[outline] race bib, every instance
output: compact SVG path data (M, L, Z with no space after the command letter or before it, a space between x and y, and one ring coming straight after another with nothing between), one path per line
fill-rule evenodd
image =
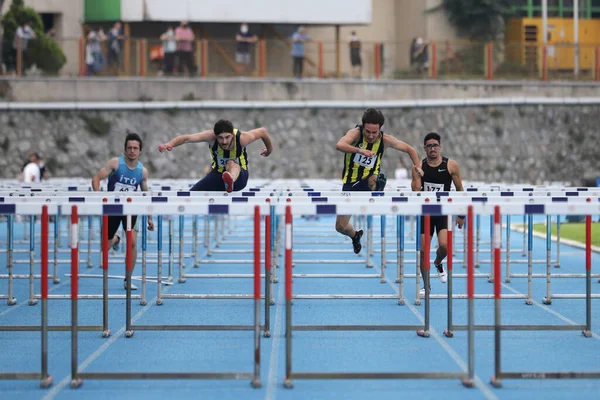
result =
M137 187L138 186L125 184L118 182L114 184L114 191L122 191L120 192L127 191L136 191L137 189Z
M370 157L363 155L359 153L356 153L353 159L353 162L363 167L368 168L374 168L377 159L377 155L374 155Z
M427 191L443 191L444 189L444 184L433 183L425 182L424 185L424 190Z
M225 167L228 161L231 160L235 162L237 164L239 164L238 158L222 158L218 157L216 161L217 161L217 165L220 166Z

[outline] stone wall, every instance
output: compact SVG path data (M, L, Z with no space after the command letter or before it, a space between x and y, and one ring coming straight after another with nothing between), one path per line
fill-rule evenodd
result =
M264 125L273 137L275 152L266 159L259 155L262 144L255 143L248 147L251 178L341 178L342 154L335 150L335 144L344 133L360 121L363 109L315 109L191 110L132 111L11 111L0 113L0 178L16 178L24 158L29 152L37 151L41 153L52 176L92 177L110 157L122 154L125 134L128 130L140 133L145 143L141 159L150 172L150 178L198 178L210 163L207 144L187 144L167 154L160 154L156 149L158 145L177 135L211 128L217 119L228 118L243 131ZM600 105L587 106L517 106L495 107L421 108L383 110L386 120L384 130L417 148L421 158L425 156L422 146L424 135L431 130L442 134L443 154L460 162L463 180L539 184L549 181L579 182L584 173L598 168ZM398 160L410 164L409 156L387 149L382 168L392 176Z

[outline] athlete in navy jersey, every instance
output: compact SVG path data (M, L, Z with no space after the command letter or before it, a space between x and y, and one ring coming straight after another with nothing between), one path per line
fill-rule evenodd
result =
M170 151L175 147L187 143L208 142L212 160L210 172L192 187L191 191L225 191L229 192L242 190L246 186L249 175L246 146L261 138L265 146L260 154L266 157L272 153L273 149L271 139L265 128L257 128L247 132L243 132L234 128L232 122L222 119L216 123L213 130L179 136L164 144L158 146L159 152Z
M454 160L441 156L442 147L440 134L433 132L426 135L424 139L424 149L427 155L422 161L423 176L413 173L411 186L413 191L450 191L452 182L457 191L463 191L463 187L458 163ZM434 262L440 281L444 284L447 280L447 273L444 269L442 263L447 254L447 240L448 216L431 216L429 228L424 227L424 218L421 216L421 242L420 261L421 273L424 280L425 286L421 291L421 295L425 294L425 287L431 287L424 272L424 235L427 230L431 238L435 230L437 232L438 246ZM464 223L464 216L458 216L455 224L461 229Z
M344 153L344 166L342 180L343 184L342 191L368 191L383 190L383 187L377 188L377 181L380 170L381 158L386 148L391 148L409 154L414 165L413 171L419 176L422 172L417 151L410 145L392 136L381 131L385 119L381 111L369 107L362 116L362 124L350 130L340 139L336 145L337 150ZM362 247L360 240L363 234L363 230L355 230L351 224L349 215L338 215L336 219L336 230L352 239L354 253L358 254Z
M148 177L148 171L139 160L140 155L142 148L142 141L138 134L131 133L126 136L124 148L124 155L110 159L106 164L96 175L92 181L92 187L94 191L100 191L100 181L108 178L107 190L123 192L140 190L147 191L148 189L147 181ZM126 216L108 216L108 235L109 241L108 246L116 250L120 242L120 237L116 234L121 223L126 230ZM131 248L132 250L132 270L135 265L137 257L137 233L139 230L139 225L136 216L132 216L131 222L133 227ZM154 228L152 216L148 216L148 229L152 231ZM131 286L132 291L137 289L133 284Z

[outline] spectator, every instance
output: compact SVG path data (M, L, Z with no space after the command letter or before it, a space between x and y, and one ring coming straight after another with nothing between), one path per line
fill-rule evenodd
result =
M56 37L56 31L54 27L52 28L51 28L46 32L46 36L47 38L51 38L55 39Z
M121 31L121 27L122 27L120 22L115 22L112 29L108 33L108 45L107 60L107 64L109 68L113 74L117 75L120 67L121 47L121 41L124 37Z
M429 66L428 61L428 48L429 42L425 42L421 37L416 37L413 41L411 48L411 65L415 65L414 66L418 74L421 74L427 72Z
M238 72L242 73L246 73L248 71L251 60L250 50L251 44L257 42L257 36L249 32L248 24L243 23L240 27L240 31L236 35L236 49L235 58L238 65Z
M28 158L28 161L24 167L22 172L23 176L23 181L26 183L38 183L41 181L42 173L40 166L41 160L37 153L31 153Z
M86 62L87 70L86 74L87 76L98 74L102 69L104 65L105 61L101 46L101 42L106 40L106 36L101 28L97 31L91 30L88 35L87 40L85 58L86 56Z
M177 43L175 39L175 31L173 26L169 26L166 32L160 36L160 40L162 41L163 53L162 73L168 75L173 74L174 65L174 61L177 49Z
M6 62L7 70L13 72L16 70L17 58L17 50L20 43L23 59L27 51L28 45L29 40L36 38L36 34L28 23L26 23L22 26L19 26L16 30L12 45L12 48L8 55Z
M187 21L182 21L179 27L175 31L175 37L177 44L178 71L183 72L184 65L191 77L195 71L195 66L193 60L193 44L195 36Z
M361 70L362 64L360 52L361 48L361 43L356 33L356 31L352 31L349 44L350 50L350 59L352 67L352 74L354 78L361 78Z
M293 68L293 73L295 77L300 78L302 77L303 69L303 64L305 53L305 42L310 40L309 36L306 34L306 30L304 26L299 26L297 32L295 32L292 38L292 46Z
M408 180L409 178L409 171L404 165L402 161L398 161L397 166L395 170L395 180Z

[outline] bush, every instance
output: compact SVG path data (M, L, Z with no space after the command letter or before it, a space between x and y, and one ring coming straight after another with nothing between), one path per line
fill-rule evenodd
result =
M28 23L36 34L37 38L28 42L28 51L24 54L23 61L23 68L28 69L34 64L40 69L46 73L54 74L58 72L66 62L66 58L62 50L58 44L54 39L46 37L43 28L43 24L40 16L33 8L25 7L23 0L13 0L10 8L3 18L2 23L4 30L4 54L10 51L18 27Z

